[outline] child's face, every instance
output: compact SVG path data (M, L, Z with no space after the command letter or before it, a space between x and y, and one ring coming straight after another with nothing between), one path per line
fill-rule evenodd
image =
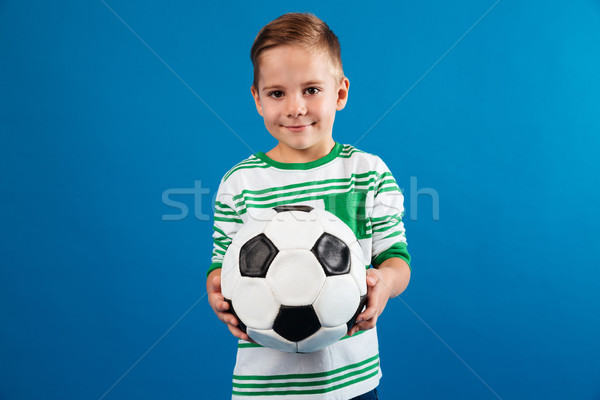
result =
M258 80L258 88L252 87L252 91L258 112L264 119L265 125L270 134L279 141L278 145L289 154L309 150L326 154L333 147L332 131L336 110L343 109L347 100L349 81L345 77L340 83L335 77L326 55L320 52L315 53L296 46L279 46L263 52L259 59L260 66Z

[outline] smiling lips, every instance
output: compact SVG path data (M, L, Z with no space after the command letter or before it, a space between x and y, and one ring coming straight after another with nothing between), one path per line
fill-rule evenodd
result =
M292 125L288 126L284 125L284 127L293 132L300 132L313 125L314 123L314 122L309 124L303 125Z

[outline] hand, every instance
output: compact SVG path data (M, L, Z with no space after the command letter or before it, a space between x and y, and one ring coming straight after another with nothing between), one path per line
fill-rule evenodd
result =
M371 267L367 272L366 282L367 284L367 308L361 313L357 317L355 325L348 331L348 336L352 336L359 331L371 329L375 327L378 317L383 311L390 297L391 291L390 287L383 281L383 273L377 269Z
M348 336L353 336L357 331L372 329L376 324L378 318L385 308L389 299L397 296L405 290L410 280L411 273L410 268L406 262L399 258L389 258L376 268L370 268L367 272L366 282L367 284L367 307L362 313L358 315L355 324L348 333Z
M226 324L230 332L237 338L247 341L251 341L248 335L239 328L239 322L235 316L229 311L230 307L229 303L225 301L221 291L221 270L218 269L211 272L207 280L207 286L208 300L211 307L219 319Z

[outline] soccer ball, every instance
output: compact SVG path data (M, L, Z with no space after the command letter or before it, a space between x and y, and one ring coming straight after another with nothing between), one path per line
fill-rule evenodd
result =
M332 344L344 336L365 306L366 298L366 269L362 250L352 230L343 222L331 213L308 206L278 206L246 223L235 236L224 257L222 269L222 294L230 304L232 313L240 320L240 328L259 344L284 351L306 353L316 351Z

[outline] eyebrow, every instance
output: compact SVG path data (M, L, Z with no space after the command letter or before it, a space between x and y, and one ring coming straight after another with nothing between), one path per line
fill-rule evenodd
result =
M314 80L316 81L310 81L302 83L301 86L324 85L324 81ZM267 91L275 89L280 89L284 86L283 85L275 84L273 85L267 86L262 89L262 91Z

